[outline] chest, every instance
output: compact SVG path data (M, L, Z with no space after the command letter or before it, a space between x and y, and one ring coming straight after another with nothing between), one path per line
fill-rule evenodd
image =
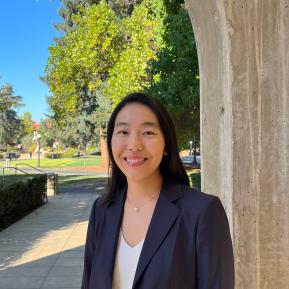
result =
M132 289L154 289L159 288L174 289L179 288L186 289L188 284L193 285L187 288L194 288L196 265L196 248L195 240L192 228L179 216L170 227L166 227L167 223L159 224L156 231L153 225L149 228L148 233L144 241L137 266ZM116 259L116 250L114 252L112 247L108 249L108 244L101 241L105 238L100 238L94 257L93 276L99 280L106 281L107 286L101 287L111 289ZM109 252L110 256L104 254ZM175 287L177 283L179 287ZM117 240L114 241L117 245ZM107 263L108 259L111 262Z
M128 203L125 204L124 209L121 225L121 229L123 233L123 237L129 246L133 247L140 243L140 242L144 240L148 230L149 225L151 221L156 202L151 202L151 204L137 210Z

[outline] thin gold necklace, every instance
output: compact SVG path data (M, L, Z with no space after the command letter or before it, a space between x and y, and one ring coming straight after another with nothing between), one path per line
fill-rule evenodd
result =
M135 212L139 213L141 208L142 208L147 205L147 204L153 200L160 195L158 194L156 195L144 203L144 204L140 206L136 206L133 204L131 202L127 197L127 200L128 204L132 206Z

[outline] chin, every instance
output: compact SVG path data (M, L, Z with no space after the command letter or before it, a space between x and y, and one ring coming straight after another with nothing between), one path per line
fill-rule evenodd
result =
M148 173L146 170L146 173L142 172L134 172L136 173L128 172L124 172L124 173L126 177L128 182L130 181L137 182L150 181L158 179L160 177L161 177L159 173L154 172Z

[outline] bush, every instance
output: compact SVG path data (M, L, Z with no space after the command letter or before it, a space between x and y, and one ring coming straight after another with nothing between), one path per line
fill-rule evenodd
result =
M196 189L201 190L201 172L197 170L194 171L189 173L188 173L190 181L191 187Z
M61 153L57 153L49 152L50 153L45 153L44 157L48 159L60 159L62 154Z
M47 175L30 175L27 177L21 177L13 175L14 176L7 176L0 181L0 231L1 231L13 223L22 218L45 203L47 189L46 191Z
M62 152L49 152L45 153L45 158L52 159L60 159L69 158L73 158L78 151L79 150L73 149L67 149L66 151Z
M70 149L62 153L61 158L71 158L75 157L75 153L76 154L80 151L75 149L74 149Z

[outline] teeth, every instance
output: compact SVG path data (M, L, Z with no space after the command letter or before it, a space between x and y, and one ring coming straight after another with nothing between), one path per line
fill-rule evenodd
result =
M144 159L137 159L139 160L131 159L126 159L127 162L131 164L134 164L142 162Z

